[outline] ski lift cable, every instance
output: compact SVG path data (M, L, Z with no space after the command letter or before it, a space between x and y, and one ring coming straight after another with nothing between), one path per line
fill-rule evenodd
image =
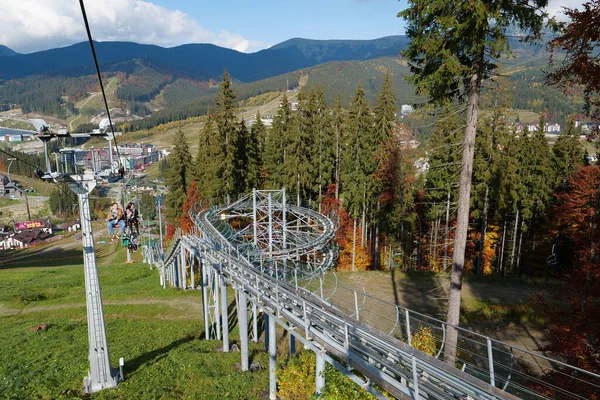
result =
M39 169L40 167L22 159L0 148L0 152L1 152L9 156L17 161L36 169ZM62 193L68 195L68 193L63 190L61 186L57 183L53 182Z
M80 0L80 5L91 49L99 82L108 118L113 139L115 142L115 146L117 153L118 160L119 170L121 170L121 159L118 146L117 140L115 134L114 128L109 109L106 96L105 91L97 58L95 48L92 37L83 0Z

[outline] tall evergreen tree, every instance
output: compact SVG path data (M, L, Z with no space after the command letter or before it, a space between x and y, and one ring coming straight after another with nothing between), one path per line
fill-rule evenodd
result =
M323 91L323 87L320 84L316 91L310 95L315 98L313 102L315 109L313 116L315 131L315 138L311 152L315 158L313 172L316 178L316 182L313 191L317 197L317 201L320 205L324 197L328 185L334 182L333 176L335 165L335 142L333 134L332 123L331 119Z
M241 153L238 157L242 160L246 160L246 166L241 165L240 167L244 181L244 192L248 192L255 188L259 190L260 178L260 169L259 146L258 138L250 131L247 128L244 121L240 121L240 125L239 132L242 144L240 148Z
M539 218L545 214L545 209L549 204L554 187L555 178L551 163L552 163L552 154L544 133L545 120L542 115L537 130L531 135L526 136L521 154L520 166L522 170L520 173L524 181L523 192L520 201L523 217L526 221Z
M397 14L407 20L406 34L412 40L405 54L410 61L413 74L410 79L416 85L418 93L429 95L432 102L438 103L458 98L462 100L467 97L468 101L461 174L450 290L449 294L447 322L451 327L459 324L461 290L469 220L469 210L473 156L479 108L479 96L483 81L496 70L495 60L511 50L505 30L508 26L517 25L525 32L538 36L543 28L544 15L540 10L547 5L548 0L534 0L527 2L492 2L481 0L468 1L408 0L409 8ZM444 359L451 364L455 364L458 333L456 329L449 329L446 339Z
M395 95L393 91L391 79L388 71L386 71L381 89L377 96L374 109L374 122L372 151L376 167L373 184L373 190L375 206L373 222L375 226L374 261L376 267L379 267L379 246L380 226L382 222L389 215L390 211L388 204L382 204L382 194L386 193L386 201L391 201L396 196L389 196L390 191L396 186L397 173L390 171L399 155L396 143L393 142L393 137L398 124L397 117L397 107Z
M293 129L294 122L292 113L286 93L284 94L277 114L274 119L272 128L267 131L264 147L263 162L266 174L266 184L268 188L275 189L279 189L284 186L283 168L283 164L286 158L284 143L284 138L290 136L288 130Z
M345 119L344 110L341 104L340 94L338 93L333 107L332 116L332 126L334 146L334 182L336 186L335 195L336 200L339 200L339 195L341 183L341 168L343 156L342 157L343 150L345 123Z
M396 97L394 93L390 76L389 71L387 71L380 91L377 96L374 109L375 123L375 127L374 132L377 143L387 143L392 137L393 132L397 124L397 106Z
M479 236L475 266L475 273L479 274L482 268L489 217L489 212L492 203L497 205L495 194L499 192L493 189L498 180L509 174L509 170L516 167L516 163L509 163L502 168L500 166L500 148L505 148L508 143L507 138L510 134L510 123L506 117L510 102L509 96L503 85L504 80L496 80L490 92L492 113L490 117L479 123L475 145L473 171L473 183L471 201L474 216L480 219ZM511 183L514 182L514 176L511 176ZM502 147L498 143L503 143Z
M182 131L180 130L175 134L174 141L174 147L172 152L169 156L169 168L167 176L167 180L168 192L166 198L166 215L167 219L172 225L176 226L180 218L183 214L182 208L186 198L188 184L191 180L192 170L193 165L188 143Z
M285 156L281 176L283 179L283 186L292 193L296 193L297 204L300 205L300 198L310 198L314 180L312 175L313 169L313 154L311 154L312 146L314 142L314 127L312 126L314 109L309 100L305 100L302 93L299 97L299 110L297 114L291 114L286 127L283 132L284 150Z
M342 153L341 176L343 205L354 220L354 226L353 263L352 267L354 271L355 265L357 221L362 214L363 235L361 235L364 239L364 225L368 202L373 196L369 191L373 179L371 175L374 171L371 147L371 137L373 130L373 120L370 108L365 97L364 89L359 83L347 115L347 119Z
M426 175L426 188L427 216L429 220L436 220L445 216L447 207L448 195L450 191L450 202L457 202L457 186L460 170L461 145L463 138L463 122L458 114L450 111L441 115L435 126L429 142L428 160L429 164L429 169Z
M568 121L566 130L562 132L553 147L553 154L552 163L556 178L556 186L561 190L566 190L570 176L574 174L583 163L583 157L584 149L581 143L575 125L575 121L571 115Z
M243 191L243 186L244 182L241 172L246 160L238 158L241 154L240 148L241 144L239 129L234 111L235 107L236 99L229 73L225 69L219 88L216 115L220 139L223 146L224 161L222 171L222 180L226 204L230 203L232 196L235 197Z
M258 182L256 188L262 188L264 184L266 172L265 171L263 157L265 149L265 142L267 134L267 129L262 120L260 112L258 111L255 118L255 122L251 128L251 141L256 148L256 154L257 176Z
M220 141L219 132L215 114L209 113L205 120L200 134L196 159L196 165L194 179L197 183L198 190L206 200L220 202L224 194L224 190L221 178L224 160L223 147Z

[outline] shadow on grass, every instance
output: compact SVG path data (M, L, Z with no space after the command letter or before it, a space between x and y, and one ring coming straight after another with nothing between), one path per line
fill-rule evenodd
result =
M144 365L156 362L166 357L169 352L174 349L180 346L190 342L197 339L192 334L183 338L177 340L173 342L168 345L151 351L143 354L125 363L126 368L125 375L134 373L137 370Z
M50 249L45 248L37 250L35 249L29 249L19 250L0 257L0 270L16 268L41 267L55 267L71 265L83 264L83 254L81 248L69 249L65 250L56 248ZM17 253L21 251L25 253Z
M437 318L443 317L446 309L446 296L443 285L441 287L439 277L432 273L413 272L407 273L401 273L398 269L394 269L391 273L394 301L396 305L410 309Z

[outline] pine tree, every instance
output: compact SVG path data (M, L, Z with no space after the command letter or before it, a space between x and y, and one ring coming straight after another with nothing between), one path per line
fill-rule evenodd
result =
M215 114L209 113L205 120L200 134L196 159L196 165L194 179L197 183L199 192L206 199L212 201L221 201L224 195L224 190L221 178L224 160L223 147L220 138Z
M462 149L460 145L463 139L463 122L458 114L449 111L441 115L434 126L434 130L430 139L428 155L429 169L426 175L426 183L425 187L426 193L425 200L427 204L427 216L430 221L445 217L449 191L451 202L457 202L457 184L460 171L460 157Z
M576 130L574 118L570 117L568 121L566 130L562 132L553 147L553 154L552 163L556 178L556 187L560 190L566 190L570 176L574 174L583 163L583 146L579 140L579 136Z
M551 163L552 161L552 154L544 133L545 118L541 116L538 128L531 136L526 136L521 153L520 162L521 171L520 172L523 182L522 194L520 196L520 207L525 221L537 220L543 216L550 201L554 187L555 178Z
M493 85L490 95L493 106L492 114L479 124L476 138L473 169L473 181L471 203L473 210L473 216L480 219L480 231L476 248L477 252L475 266L475 273L479 274L482 269L488 223L488 217L491 203L498 205L495 195L499 192L493 189L499 180L509 175L512 168L516 172L516 163L509 162L501 168L500 163L501 159L500 148L507 149L507 145L513 144L505 139L511 134L509 124L506 116L510 101L508 94L504 89L503 80L496 80ZM515 177L511 176L508 183L515 183ZM502 147L498 143L503 143Z
M292 114L283 132L284 152L285 156L281 175L283 179L283 186L291 192L296 194L297 204L299 207L301 198L310 198L313 185L313 178L311 174L314 168L312 162L314 155L310 153L314 141L312 121L312 115L314 108L309 102L305 101L301 92L299 99L300 104L298 114Z
M339 200L339 195L341 183L341 167L343 156L342 157L343 150L345 123L345 118L344 111L342 107L339 92L333 107L332 118L332 124L334 147L334 182L336 186L335 191L335 196L336 200Z
M243 190L244 181L242 177L241 171L245 163L246 159L239 159L241 143L238 126L234 112L236 99L229 73L225 69L219 88L219 92L217 100L217 105L216 116L219 135L223 148L224 158L222 172L222 182L224 190L225 201L228 205L233 197L237 197Z
M373 130L373 121L370 108L367 102L363 88L359 83L347 115L347 119L342 154L342 159L340 175L342 186L341 196L345 207L354 221L352 271L355 267L356 255L357 220L362 214L362 237L364 241L365 223L368 203L372 198L372 192L369 192L374 181L372 174L374 172L370 138Z
M277 114L274 119L272 128L267 131L264 147L263 162L266 174L266 187L272 189L279 189L284 186L283 165L285 158L284 137L290 137L288 130L292 129L294 123L291 109L286 94L284 94Z
M180 130L175 134L174 141L174 147L172 152L169 156L169 168L167 176L167 181L168 191L166 199L166 215L167 219L171 224L176 225L183 214L182 208L186 198L188 184L191 179L193 165L188 143L182 131Z
M368 180L370 160L369 142L368 137L371 133L373 124L372 122L371 111L366 100L364 90L359 83L354 97L347 115L342 154L341 170L342 194L344 201L344 206L353 218L358 218L365 206L367 180Z
M377 97L374 109L375 121L375 127L374 131L375 135L375 141L378 143L387 143L392 137L393 131L397 124L397 110L396 97L392 87L392 83L388 70L385 75L382 87Z
M266 175L265 168L263 163L263 159L265 148L265 142L267 134L267 129L263 122L259 111L257 113L255 118L255 122L252 126L251 131L251 141L256 148L256 155L255 155L257 170L257 176L258 182L255 187L257 188L261 188L263 187Z
M389 216L390 208L387 204L381 204L382 200L382 196L385 191L388 202L392 200L395 196L388 196L395 185L395 181L397 177L394 164L399 155L397 149L393 140L394 132L397 128L398 122L396 117L397 113L396 97L393 91L391 79L388 70L385 75L381 89L377 96L374 109L374 124L372 148L372 155L376 167L372 189L375 203L374 222L375 227L374 260L376 267L379 266L379 252L380 226L384 219Z
M244 121L240 121L240 125L239 132L242 144L240 147L242 153L239 157L243 160L246 160L246 166L241 165L240 167L244 181L244 192L246 192L260 188L260 168L259 143L258 139L255 134L247 129Z
M417 93L428 95L431 102L440 104L455 99L468 99L458 206L450 290L449 294L447 322L451 327L459 324L461 291L469 220L469 209L474 147L479 110L479 97L484 80L498 68L494 61L510 50L506 29L509 25L517 25L525 32L537 37L541 32L545 16L540 10L547 5L547 0L533 0L529 2L490 2L479 0L470 1L408 0L409 8L399 13L407 22L406 34L412 41L404 55L410 60L413 74L409 79L417 86ZM458 333L456 329L449 329L446 339L444 359L451 365L455 364Z
M316 110L315 118L316 132L314 144L314 148L312 152L315 156L315 162L316 166L314 172L317 179L315 187L313 189L317 197L318 205L322 202L327 187L335 181L333 177L335 165L335 144L332 126L332 119L328 110L322 86L319 86L314 94L315 98Z

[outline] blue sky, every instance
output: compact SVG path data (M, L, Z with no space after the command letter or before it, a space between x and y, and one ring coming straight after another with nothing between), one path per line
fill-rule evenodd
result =
M306 0L300 1L274 0L84 0L93 38L100 41L128 41L170 47L187 43L210 43L244 52L255 52L294 37L313 39L371 39L392 35L404 34L404 22L395 15L407 6L407 0ZM0 43L20 53L26 53L66 46L87 40L78 0L0 0ZM561 5L580 6L584 0L550 0L548 11L555 16Z
M306 0L300 1L278 0L261 0L257 1L239 0L228 0L220 2L226 7L185 0L155 0L154 3L170 9L177 9L193 17L204 27L213 31L224 29L237 33L250 40L261 42L267 45L272 45L294 37L301 37L313 39L372 39L392 35L404 34L403 21L395 15L408 5L406 1L384 0Z

